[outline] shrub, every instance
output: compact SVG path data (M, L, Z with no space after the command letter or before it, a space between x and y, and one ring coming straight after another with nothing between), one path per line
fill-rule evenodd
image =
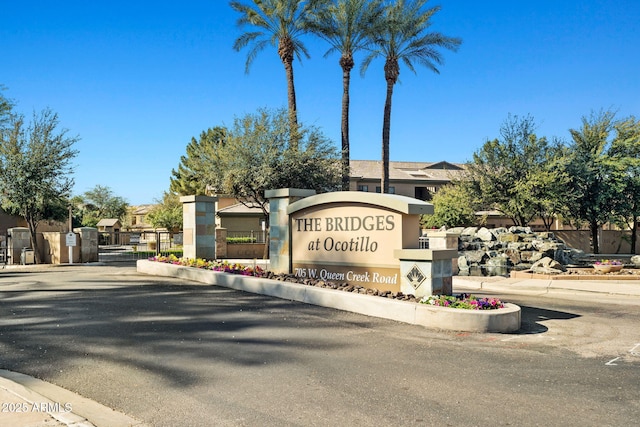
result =
M241 244L256 243L257 241L256 237L244 236L246 237L227 237L227 243L234 244Z

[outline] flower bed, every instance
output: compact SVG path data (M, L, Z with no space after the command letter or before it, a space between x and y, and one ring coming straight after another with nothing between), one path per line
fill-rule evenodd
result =
M197 259L179 258L174 255L170 255L166 256L160 256L150 257L148 261L153 261L166 263L209 270L229 273L234 274L239 274L247 276L256 276L260 277L264 274L264 270L258 266L253 267L247 266L237 263L230 263L227 261L210 261L202 259Z
M170 260L166 258L137 260L137 271L146 274L175 277L228 288L326 307L433 328L458 331L507 333L517 331L521 323L521 310L517 305L505 303L504 308L492 310L476 310L454 309L428 304L418 304L413 294L411 299L399 292L392 294L378 293L379 298L370 298L371 290L352 286L342 288L342 284L318 281L317 283L301 283L299 279L292 275L276 275L269 271L264 271L259 277L242 273L247 271L245 267L229 268L229 272L236 271L240 274L224 274L225 265L232 267L229 263L209 263L205 261ZM205 266L220 266L221 270L213 270ZM200 266L200 268L193 268L189 265Z
M262 277L282 281L293 282L304 285L350 292L420 303L443 307L474 310L487 310L505 308L504 303L497 298L480 298L467 294L462 294L454 296L438 295L425 297L421 300L417 300L414 295L409 295L399 292L383 291L351 285L347 283L339 283L309 279L302 279L293 275L281 274L276 275L257 266L254 268L237 263L230 263L226 261L209 261L202 259L191 259L179 258L173 255L159 256L149 258L149 261L153 261L208 270L248 276Z
M478 298L472 295L466 294L462 294L453 296L439 295L424 297L420 302L420 303L443 307L474 310L488 310L504 308L504 303L496 298Z

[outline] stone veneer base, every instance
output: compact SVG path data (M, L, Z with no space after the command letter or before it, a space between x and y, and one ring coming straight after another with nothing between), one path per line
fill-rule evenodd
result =
M285 299L367 315L437 329L472 332L490 332L503 333L514 332L520 329L521 321L521 310L519 306L507 303L503 309L489 310L470 310L446 308L365 295L262 278L231 274L140 259L137 263L137 272L153 275L174 277Z

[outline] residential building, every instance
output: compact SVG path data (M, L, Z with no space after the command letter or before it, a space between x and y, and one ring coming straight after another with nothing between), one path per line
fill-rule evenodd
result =
M461 176L464 171L464 165L445 161L435 162L403 162L391 161L389 165L389 193L402 195L422 200L431 200L433 194L441 187L449 183L454 179ZM382 161L351 160L350 190L354 191L375 192L381 192Z
M155 205L149 204L144 204L146 205L131 206L128 211L128 217L130 220L130 225L128 228L132 231L153 231L154 229L152 225L147 222L146 216L151 210Z
M116 232L116 233L120 231L122 227L121 223L119 219L111 218L106 219L101 219L97 224L97 228L99 232Z

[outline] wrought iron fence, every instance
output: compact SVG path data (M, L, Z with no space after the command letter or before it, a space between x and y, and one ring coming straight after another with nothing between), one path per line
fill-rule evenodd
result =
M143 259L158 255L165 255L173 253L180 257L182 253L182 233L177 233L173 234L165 231L148 231L130 232L98 232L99 262L132 261Z

